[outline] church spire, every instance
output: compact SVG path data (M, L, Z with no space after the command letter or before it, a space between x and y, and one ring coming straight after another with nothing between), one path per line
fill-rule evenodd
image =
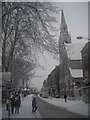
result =
M59 42L60 44L64 44L64 42L67 43L71 43L71 38L69 34L68 33L68 29L65 18L63 10L61 12L61 20L60 33L60 38Z
M69 31L67 29L67 25L65 19L65 17L62 9L61 14L61 25L60 29L61 33L63 31Z

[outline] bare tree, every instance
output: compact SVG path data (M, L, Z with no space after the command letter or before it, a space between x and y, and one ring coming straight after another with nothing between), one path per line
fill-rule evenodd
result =
M50 31L56 30L55 29L52 24L57 21L56 20L52 15L54 15L52 14L58 11L57 8L56 8L48 2L30 2L32 3L22 2L3 2L2 5L3 14L2 15L2 31L3 29L2 38L2 65L3 71L8 71L9 69L10 64L12 63L13 57L17 55L21 55L23 56L27 54L33 54L33 50L34 48L42 50L47 50L50 52L57 53L56 43L54 37L55 36L50 33Z
M33 76L34 74L34 72L30 72L34 69L34 64L33 63L23 59L19 57L13 60L13 64L11 65L12 67L11 71L13 80L14 80L14 84L15 86L18 85L18 84L20 80L23 84L23 81L28 81L30 76ZM12 82L13 82L13 81L12 80Z

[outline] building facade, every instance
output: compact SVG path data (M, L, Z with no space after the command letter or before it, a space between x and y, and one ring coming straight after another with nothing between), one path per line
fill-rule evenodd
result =
M68 63L69 68L70 78L69 77L70 81L70 86L69 84L70 88L70 91L69 92L70 98L77 100L81 100L82 98L81 89L80 88L82 87L83 83L83 73L82 64L82 60L81 51L84 45L85 44L72 44L69 46L68 47L69 51L68 49L68 55L69 63L68 61L69 65Z
M90 53L89 55L90 47L90 42L87 42L85 46L83 48L81 52L82 54L82 58L83 72L83 85L82 89L83 95L83 99L81 99L85 102L89 102L90 104L90 92L89 94L90 88L90 62L89 64L90 58Z
M55 67L55 70L54 68L50 74L49 74L47 79L48 87L48 91L50 96L56 97L57 94L59 98L60 91L59 82L59 65Z
M64 93L66 93L68 97L68 98L76 100L82 100L82 98L87 101L84 95L84 98L83 96L85 91L84 92L83 88L85 89L87 85L88 87L87 91L88 91L89 87L90 89L90 74L87 74L90 72L90 66L88 69L89 64L87 59L90 59L89 53L87 52L88 48L86 44L71 44L71 38L69 34L68 35L68 30L64 15L63 11L62 10L61 19L60 34L59 43L59 47L60 63L56 68L52 70L52 71L48 76L47 81L48 91L50 96L56 97L57 93L61 99L64 95ZM89 96L89 91L88 93L86 92L85 96L86 95ZM81 49L82 51L82 56L81 53ZM84 48L84 45L86 46ZM83 47L83 51L82 49ZM89 68L89 72L88 71ZM88 79L89 77L89 81Z

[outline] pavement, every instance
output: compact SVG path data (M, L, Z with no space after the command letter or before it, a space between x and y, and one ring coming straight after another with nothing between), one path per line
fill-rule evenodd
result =
M2 116L2 108L0 103L0 120L1 120Z
M27 96L29 97L24 97L24 99L22 100L20 109L19 114L15 114L15 112L13 115L11 114L10 118L41 118L40 113L39 115L38 108L36 112L37 113L32 113L32 95ZM8 114L6 110L5 105L3 108L3 118L8 118Z

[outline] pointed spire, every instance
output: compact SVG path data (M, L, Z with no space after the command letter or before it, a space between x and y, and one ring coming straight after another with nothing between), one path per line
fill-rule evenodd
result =
M70 43L71 43L71 37L68 33L68 28L66 23L64 13L62 9L61 11L61 20L60 33L59 44Z
M67 25L65 19L65 17L62 9L61 14L61 28L60 26L61 33L63 31L67 31Z

